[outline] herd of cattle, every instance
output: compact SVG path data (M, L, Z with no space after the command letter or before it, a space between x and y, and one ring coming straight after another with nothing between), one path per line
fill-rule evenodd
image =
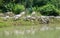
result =
M3 14L0 14L1 19L2 17L5 21L6 20L10 18L15 19L13 20L17 20L21 18L22 18L26 21L38 21L42 23L48 24L50 21L51 20L49 19L60 18L60 16L38 16L37 17L36 12L32 12L32 14L30 15L26 15L26 12L22 12L19 14L15 15L10 14L12 13L13 12L7 12L7 15L4 15L6 16L1 16ZM11 16L9 16L8 14L9 14L13 15Z

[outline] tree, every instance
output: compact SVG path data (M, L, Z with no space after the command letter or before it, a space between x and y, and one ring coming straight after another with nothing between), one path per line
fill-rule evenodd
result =
M50 4L51 3L56 6L56 8L60 9L60 0L50 0Z

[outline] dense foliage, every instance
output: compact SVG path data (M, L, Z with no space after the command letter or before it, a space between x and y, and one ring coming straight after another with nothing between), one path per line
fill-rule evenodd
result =
M48 4L42 7L39 7L38 10L38 12L39 10L41 14L44 15L51 16L49 15L54 16L52 15L56 16L60 14L59 11L56 10L58 9L54 8L56 7L51 4Z
M16 4L13 8L13 12L16 14L18 14L23 11L25 10L24 6L19 4Z
M59 12L60 8L60 0L0 0L0 12L4 12L11 11L16 14L20 13L22 11L26 11L27 8L27 12L28 10L31 14L32 11L36 11L41 13L43 15L52 15L57 16L55 15L60 15L60 10Z

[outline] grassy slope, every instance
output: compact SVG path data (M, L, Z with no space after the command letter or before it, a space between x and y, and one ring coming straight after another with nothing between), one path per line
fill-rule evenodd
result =
M6 27L10 26L8 27L13 26L29 26L33 25L31 26L36 25L40 25L41 26L46 24L39 24L39 22L37 21L32 21L34 22L30 21L25 21L22 19L15 21L13 19L9 19L6 21L3 20L5 19L0 18L0 27ZM60 26L60 19L54 19L52 23L52 20L50 20L50 23L46 25L51 26Z
M17 35L19 36L12 34L8 36L5 36L3 31L6 30L11 31L15 29L19 30L23 30L24 28L29 29L33 26L34 28L39 29L40 27L45 25L46 24L39 24L38 20L37 22L36 20L33 25L33 22L29 21L25 21L21 20L14 21L11 19L10 19L6 21L5 21L2 19L0 19L0 26L4 28L0 28L0 38L60 38L60 30L54 30L42 31L38 31L33 35L29 34L21 35ZM49 25L51 27L53 27L60 26L60 19L56 19L58 20L54 19L54 22L46 25Z

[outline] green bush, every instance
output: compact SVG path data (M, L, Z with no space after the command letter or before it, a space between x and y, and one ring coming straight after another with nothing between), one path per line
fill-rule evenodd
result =
M5 7L7 10L8 11L13 11L13 8L15 4L10 2L11 3L6 4Z
M35 7L32 8L33 11L37 11L37 8Z
M13 12L16 14L18 14L26 9L25 8L23 5L17 4L16 4L13 9Z
M39 10L42 15L53 16L58 16L60 13L57 8L57 11L56 9L53 5L49 4L46 5L42 7L39 7L37 10L38 12Z

